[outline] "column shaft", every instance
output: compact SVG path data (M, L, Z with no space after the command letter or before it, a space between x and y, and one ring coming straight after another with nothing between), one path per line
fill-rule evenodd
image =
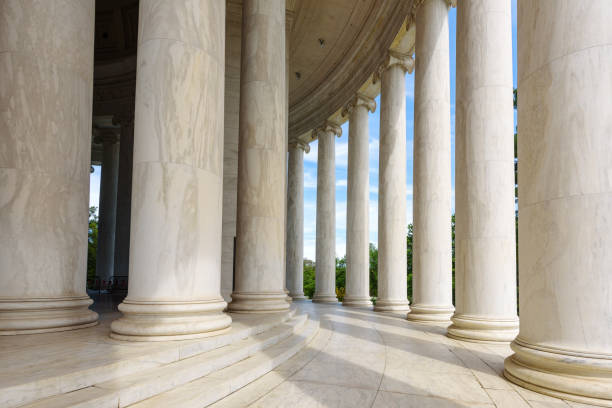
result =
M96 258L96 274L99 279L106 282L110 285L112 281L114 273L115 236L117 201L117 196L119 161L119 147L116 134L107 134L101 136L103 144L103 159L101 169L99 204L98 242Z
M401 60L390 54L389 61L384 64L381 75L380 140L379 144L378 223L378 295L375 307L376 311L408 311L407 286L407 258L406 185L406 112L405 89L405 71L412 67L413 61L407 57Z
M413 304L407 317L412 320L422 320L447 321L453 313L452 294L451 207L451 172L450 105L448 4L445 0L426 0L417 11L416 20L415 71L414 156L414 196L413 213L414 235L413 262Z
M294 143L289 145L288 187L287 194L287 263L286 267L287 271L287 287L293 300L305 299L303 291L303 244L304 222L304 149L308 149L308 145L303 143Z
M486 0L465 0L458 3L457 20L456 154L456 223L455 240L456 258L455 275L456 312L452 319L453 324L448 330L449 336L461 339L479 341L512 341L518 332L518 318L516 312L516 274L514 180L513 105L511 3L506 1L493 2Z
M130 231L131 209L132 183L133 156L134 148L134 124L133 113L124 118L118 119L121 126L118 181L115 238L115 247L114 276L126 277L129 273Z
M94 0L71 2L52 0L41 2L6 0L0 5L0 158L0 335L25 334L75 329L96 324L97 314L87 308L92 302L86 293L88 203L89 190L93 78L94 26Z
M243 4L243 18L239 142L237 229L235 288L229 310L236 312L271 312L287 310L289 306L284 288L285 270L285 221L286 129L285 36L285 0L245 0Z
M369 154L368 110L374 111L376 105L372 99L359 95L350 102L345 111L349 116L349 121L347 185L346 255L346 288L343 302L343 306L368 307L372 305L369 292Z
M505 374L508 379L531 390L584 403L612 407L612 200L612 25L612 3L606 0L594 0L589 2L524 0L518 3L518 140L520 333L511 346L515 353L505 361ZM581 33L569 37L567 33Z
M142 0L140 4L135 119L133 183L130 243L130 277L127 297L119 307L124 316L111 324L111 337L124 340L152 341L201 337L221 333L229 327L232 319L221 311L227 306L220 295L220 276L222 193L224 50L225 3L221 1L205 1L177 0L173 2Z
M337 303L335 288L335 199L335 136L341 134L340 126L328 125L316 131L318 142L317 175L316 245L315 291L312 302L331 303Z

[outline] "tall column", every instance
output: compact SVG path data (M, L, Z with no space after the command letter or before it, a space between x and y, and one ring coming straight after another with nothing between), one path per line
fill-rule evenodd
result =
M380 68L376 76L381 78L381 87L379 167L378 234L378 296L375 307L375 311L408 311L407 286L407 247L406 236L407 232L406 209L406 120L405 75L406 71L412 72L415 63L411 56L390 52L385 62Z
M138 45L130 248L130 275L127 298L118 306L124 316L111 324L111 337L123 340L151 341L196 338L221 333L229 327L232 319L221 311L227 306L220 294L220 267L221 245L224 82L224 39L225 3L221 1L176 0L171 2L155 0L141 0L139 8L139 41Z
M450 81L449 68L449 38L448 17L449 3L445 0L425 0L416 11L415 68L414 157L414 193L413 216L414 233L413 262L413 304L407 317L411 320L436 321L448 321L454 310L452 303L451 199Z
M340 136L342 132L340 127L333 123L329 122L314 131L318 139L316 225L316 245L315 292L312 301L322 303L337 303L335 288L335 275L336 271L335 258L335 236L336 232L335 217L335 142L334 138Z
M375 112L376 104L373 99L357 94L343 110L343 116L349 115L349 136L347 180L347 211L346 234L346 289L343 301L343 306L368 307L372 305L369 290L369 161L368 153L369 145L368 118L368 111Z
M286 257L287 261L286 267L287 271L287 286L290 292L289 294L293 300L297 300L306 299L303 292L303 244L304 222L304 152L308 153L310 149L308 144L300 141L289 143L288 189L287 194L287 253Z
M75 329L96 324L98 315L87 308L93 302L86 294L88 208L93 82L94 18L94 0L87 0L67 3L59 0L38 1L6 0L0 4L0 130L0 335L25 334Z
M612 407L612 210L612 28L610 22L612 3L607 0L594 0L589 2L525 0L518 3L518 139L520 332L511 346L515 353L505 360L505 376L513 382L535 391L584 403Z
M285 265L285 223L286 127L285 28L285 0L244 0L243 8L240 113L239 140L237 230L235 287L229 309L235 312L272 312L288 310L289 305L284 289Z
M513 103L511 2L506 1L464 0L458 3L457 20L456 152L456 162L455 287L456 311L448 331L449 336L464 340L509 342L513 340L518 332L518 320L516 308L516 256L515 243Z
M112 131L106 130L99 137L103 145L103 157L101 171L99 202L99 210L98 243L96 257L96 274L100 280L108 282L112 280L114 272L115 235L117 200L117 190L119 162L119 147L117 135Z
M134 117L133 112L124 115L114 116L113 122L121 125L121 129L119 153L119 170L118 177L115 237L115 247L114 276L126 277L129 273L130 228L131 212L132 177L134 142Z

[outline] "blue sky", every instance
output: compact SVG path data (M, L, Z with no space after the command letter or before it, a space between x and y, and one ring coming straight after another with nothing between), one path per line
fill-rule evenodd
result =
M317 141L311 144L311 152L305 155L304 166L304 258L315 260L316 223ZM348 146L348 122L342 126L342 136L336 139L336 256L341 257L345 255L346 227L346 198ZM377 210L378 200L378 168L379 124L380 112L379 109L369 114L369 143L370 193L369 210L370 242L377 244L378 240ZM407 183L407 222L412 223L413 146L414 78L414 74L406 74L406 85L407 161L406 165ZM452 183L452 199L454 212L454 149L455 145L454 124L455 116L454 112L455 104L455 53L456 9L452 8L449 13L450 56L451 111ZM90 178L90 206L98 206L100 175L100 166L95 166ZM514 84L516 88L517 71L516 58L516 0L512 0L513 60ZM379 96L376 100L378 108L381 104Z

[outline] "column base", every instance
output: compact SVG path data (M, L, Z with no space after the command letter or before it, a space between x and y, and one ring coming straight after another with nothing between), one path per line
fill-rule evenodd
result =
M593 354L553 348L530 344L518 338L511 343L511 347L515 353L506 359L504 365L504 375L511 382L536 392L581 403L590 404L606 407L612 407L612 354Z
M447 306L427 305L416 304L411 306L411 310L406 317L408 320L425 322L449 322L454 312L454 307L451 305Z
M293 301L300 301L309 299L302 293L304 292L300 292L298 293L291 293L289 294Z
M322 303L335 304L339 303L336 294L319 294L315 293L312 299L313 304L314 303Z
M45 333L78 329L93 326L98 323L98 314L88 308L94 301L88 296L75 297L32 299L0 299L0 335L11 335Z
M342 305L342 306L346 307L367 308L372 308L373 304L370 297L354 297L346 296L346 294L343 300Z
M284 291L277 293L244 293L236 292L232 293L232 303L229 304L228 308L231 313L266 313L283 312L288 311L290 304L287 300L287 295Z
M208 301L176 302L132 301L126 298L118 307L123 314L121 318L112 322L110 337L117 340L134 341L165 341L190 339L213 336L226 332L231 327L231 317L222 311L227 305L221 298Z
M451 319L452 323L447 332L448 337L464 341L491 343L508 343L515 339L519 331L519 321L517 317L505 319L501 319L493 317L489 318L485 316L465 315L455 314Z
M409 312L410 308L408 300L377 299L377 300L374 306L374 311L381 312Z

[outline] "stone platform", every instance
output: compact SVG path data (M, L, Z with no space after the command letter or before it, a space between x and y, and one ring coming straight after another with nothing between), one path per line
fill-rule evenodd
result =
M158 343L121 342L108 338L109 324L117 315L109 305L98 326L70 332L0 338L0 407L197 407L210 406L216 408L251 407L431 407L453 408L468 407L529 408L584 407L588 406L538 394L511 384L502 377L503 359L512 352L508 346L462 342L445 337L446 325L413 323L401 317L334 305L324 305L303 301L294 303L290 313L272 316L232 315L234 323L229 333L209 339Z

